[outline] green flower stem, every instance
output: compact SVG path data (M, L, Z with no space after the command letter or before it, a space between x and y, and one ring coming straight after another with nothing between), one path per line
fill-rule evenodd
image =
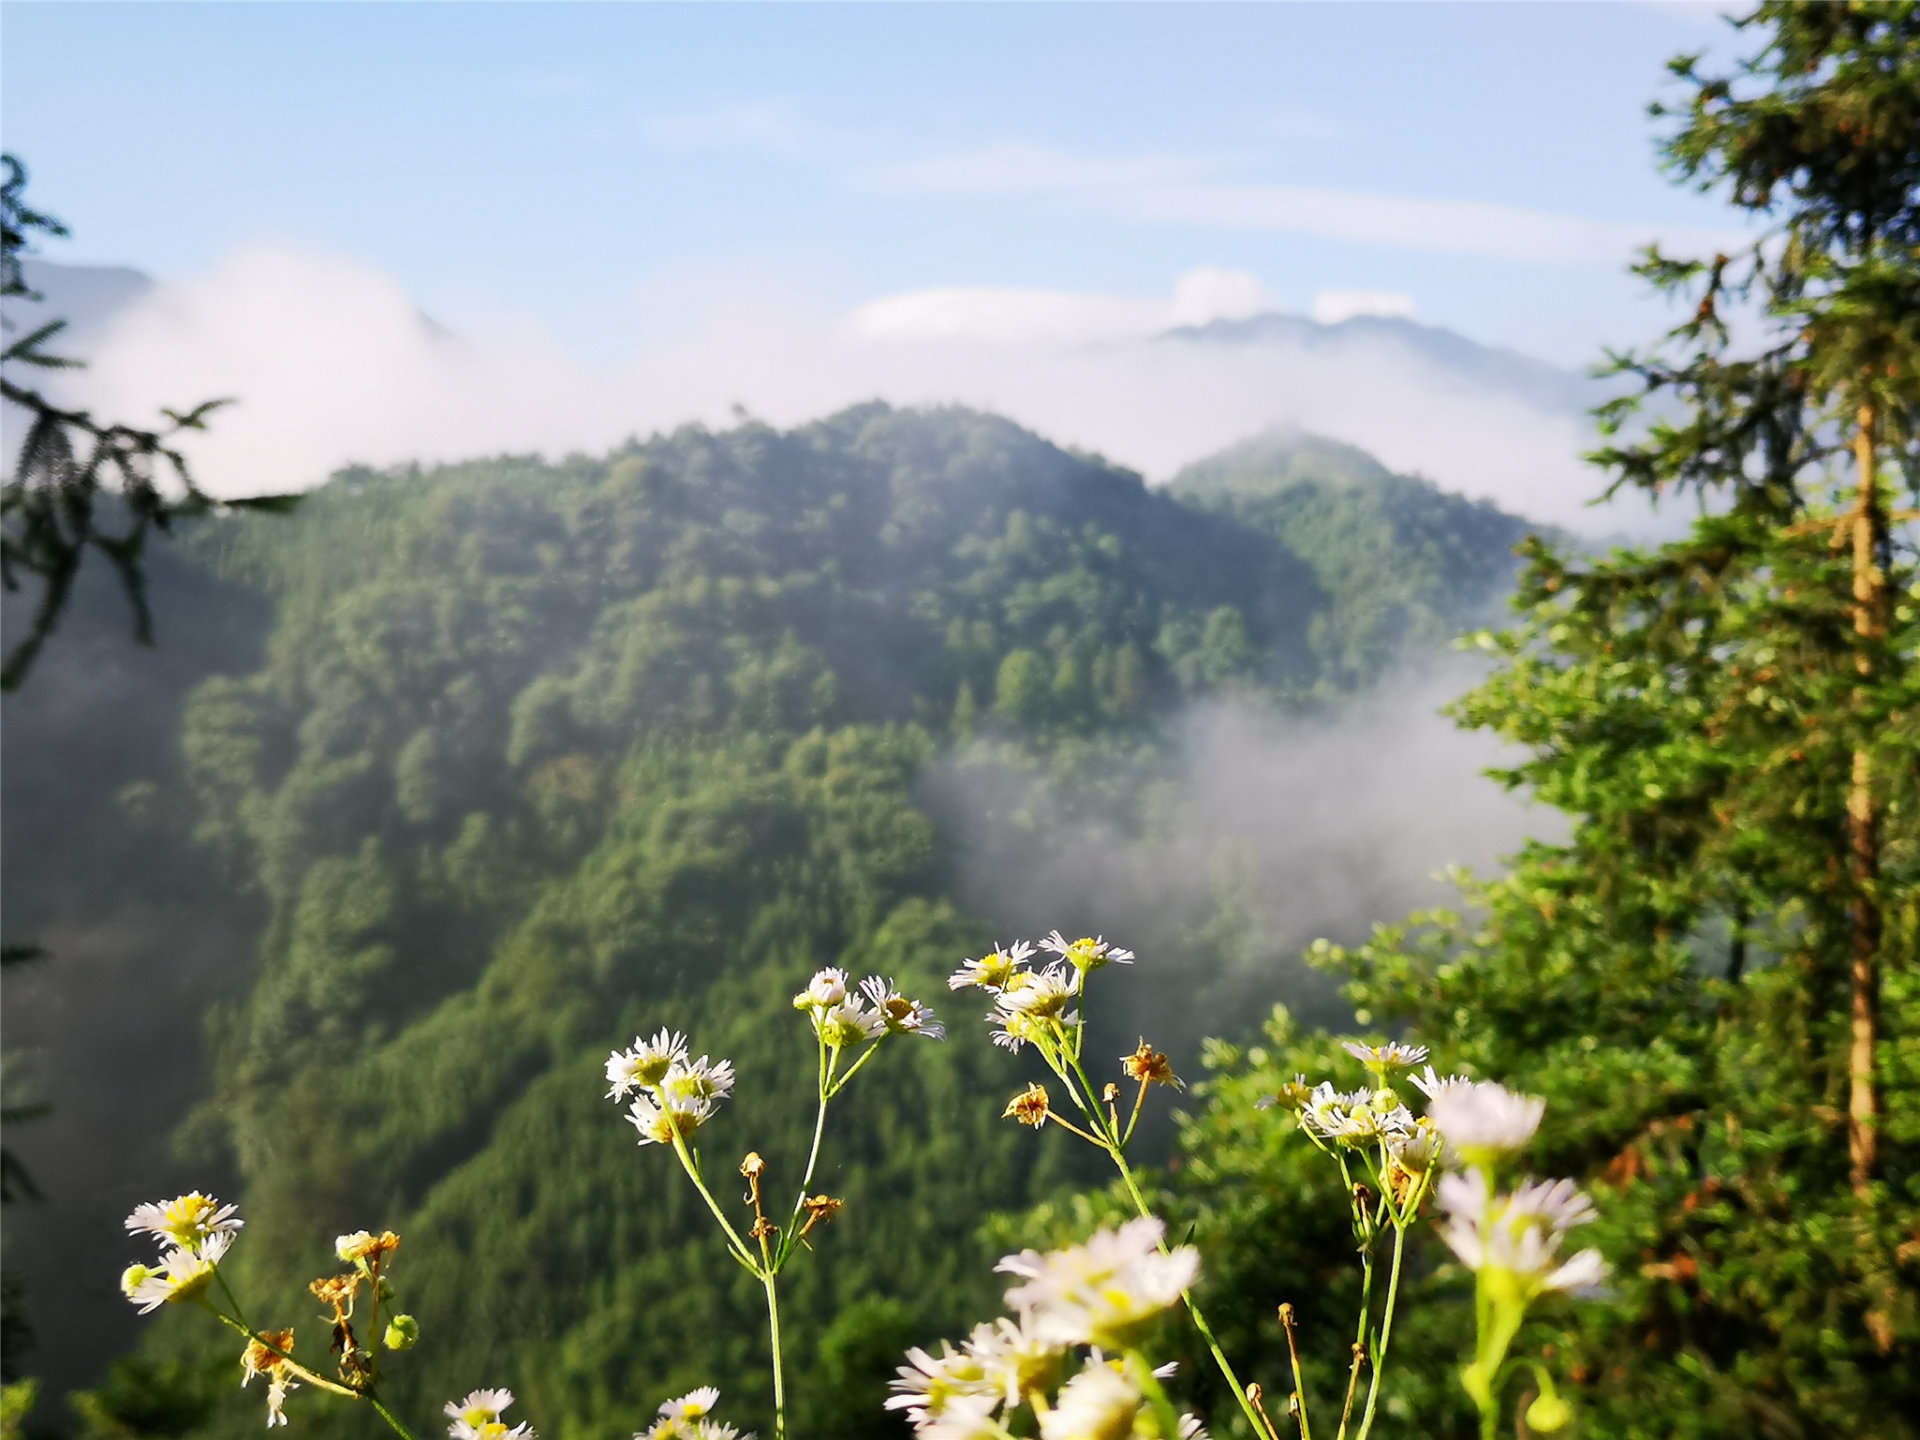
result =
M1178 1434L1179 1416L1147 1359L1137 1351L1128 1351L1127 1357L1132 1376L1155 1410L1163 1436L1170 1440ZM1265 1432L1261 1429L1256 1429L1255 1440Z
M403 1440L416 1440L410 1431L377 1396L369 1392L365 1397L376 1411Z
M1367 1337L1371 1315L1371 1297L1375 1271L1370 1242L1361 1252L1363 1271L1363 1290L1353 1349L1353 1359L1346 1399L1336 1440L1345 1440L1357 1391L1359 1370L1367 1354Z
M878 1051L890 1036L890 1032L880 1035L871 1041L866 1049L844 1073L835 1079L830 1078L827 1089L827 1094L829 1098L838 1094L850 1081L853 1077Z
M830 1098L831 1066L823 1046L816 1118L809 1155L788 1225L782 1235L773 1268L776 1273L783 1266L797 1241L799 1230L798 1223L816 1167L823 1136L828 1104Z
M767 1301L775 1411L776 1440L786 1440L786 1413L782 1354L777 1296L777 1275L772 1269L762 1274Z
M1389 1283L1377 1341L1372 1358L1372 1372L1360 1426L1355 1440L1366 1440L1373 1422L1389 1347L1401 1274L1406 1229L1404 1224L1396 1224Z
M288 1353L267 1341L243 1322L212 1306L208 1306L212 1313L225 1324L247 1337L249 1341L259 1344L285 1362L289 1369L315 1387L355 1399L373 1399L369 1394L315 1373L292 1359ZM414 1439L398 1421L389 1416L389 1422L410 1440Z
M731 1252L736 1260L757 1276L761 1274L761 1268L710 1192L686 1146L685 1139L675 1130L673 1134L673 1147L690 1179L704 1200L728 1239Z
M1232 1391L1255 1437L1260 1436L1264 1430L1258 1413L1247 1395L1245 1387L1239 1380L1190 1291L1182 1289L1181 1297L1191 1319L1206 1343L1217 1367ZM1116 1148L1110 1148L1110 1153L1138 1212L1144 1218L1155 1218L1133 1177L1123 1154ZM1163 1253L1171 1253L1163 1234L1159 1247Z

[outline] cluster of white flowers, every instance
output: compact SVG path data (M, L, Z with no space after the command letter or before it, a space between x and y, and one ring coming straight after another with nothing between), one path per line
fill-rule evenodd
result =
M805 989L794 997L794 1007L807 1013L821 1042L830 1050L850 1050L888 1033L915 1034L933 1040L945 1039L945 1030L931 1009L899 992L891 981L875 974L860 982L857 993L850 989L847 972L835 966L818 970Z
M665 1402L660 1407L657 1420L645 1430L635 1433L633 1440L755 1440L751 1431L743 1436L735 1427L711 1419L711 1412L721 1396L717 1387L705 1386Z
M145 1314L165 1304L196 1297L205 1291L214 1278L215 1268L244 1222L237 1217L237 1208L195 1191L166 1202L143 1203L125 1218L127 1232L152 1234L162 1245L158 1265L132 1264L121 1274L121 1291Z
M988 1023L995 1026L993 1043L1016 1052L1027 1043L1047 1040L1078 1023L1078 1012L1072 1008L1087 974L1107 963L1131 963L1133 952L1117 949L1096 938L1068 942L1055 930L1040 947L1063 957L1039 969L1031 966L1036 947L1023 941L992 951L978 960L967 960L948 978L949 989L980 988L993 996L994 1008Z
M1339 1145L1358 1146L1384 1140L1397 1144L1416 1133L1420 1122L1390 1091L1363 1089L1342 1093L1330 1082L1323 1082L1310 1092L1300 1110L1301 1124L1313 1135Z
M1476 1168L1441 1180L1438 1199L1448 1218L1441 1235L1466 1266L1479 1273L1497 1276L1503 1289L1509 1286L1522 1304L1548 1291L1592 1292L1609 1272L1597 1249L1588 1248L1561 1262L1558 1251L1565 1232L1596 1219L1592 1205L1570 1180L1523 1183L1507 1194L1495 1195L1484 1172Z
M610 1099L624 1099L636 1091L626 1118L638 1130L641 1144L668 1144L692 1134L711 1116L720 1101L731 1093L735 1076L730 1061L712 1062L704 1055L690 1061L686 1037L663 1029L651 1038L637 1037L629 1048L611 1053L605 1067Z
M1198 1254L1188 1246L1162 1251L1160 1221L1144 1219L1097 1233L1084 1244L1046 1253L1030 1250L1003 1258L995 1269L1022 1279L1005 1296L1016 1317L978 1326L957 1350L943 1343L940 1355L913 1348L898 1371L886 1408L904 1411L922 1440L1005 1440L1005 1415L1032 1404L1042 1440L1204 1440L1198 1422L1186 1416L1173 1436L1162 1434L1141 1385L1122 1360L1109 1359L1106 1351L1125 1352L1137 1341L1144 1326L1176 1303L1198 1273ZM1046 1402L1077 1346L1093 1351L1081 1368Z
M525 1422L509 1427L502 1418L504 1411L515 1402L511 1391L504 1389L476 1389L460 1401L448 1403L443 1410L451 1421L447 1433L451 1440L536 1440L536 1432Z

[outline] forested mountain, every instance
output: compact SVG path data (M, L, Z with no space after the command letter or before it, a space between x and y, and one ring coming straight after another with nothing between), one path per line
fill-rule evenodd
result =
M182 566L155 576L163 653L183 637L203 680L159 679L84 725L17 725L88 651L59 635L5 729L9 853L29 839L69 868L61 901L37 900L10 864L7 916L59 931L88 900L106 917L148 904L157 887L258 938L257 955L223 951L217 986L142 992L142 1022L193 1056L208 989L209 1086L176 1137L195 1172L238 1184L249 1223L233 1265L276 1325L304 1319L335 1233L388 1225L405 1235L400 1284L426 1338L396 1375L395 1401L423 1416L478 1383L511 1385L545 1435L629 1434L659 1397L711 1380L736 1390L748 1421L760 1366L757 1286L729 1266L669 1158L636 1148L599 1075L608 1049L666 1023L739 1069L735 1101L702 1138L725 1162L753 1147L790 1178L810 1105L811 1044L788 999L818 965L885 973L945 1009L944 974L1003 922L990 897L960 896L953 835L926 777L958 755L1025 769L1066 815L1150 831L1183 714L1223 695L1285 711L1335 704L1498 601L1523 522L1349 457L1343 473L1309 450L1262 479L1237 455L1193 470L1171 494L986 415L874 405L797 429L682 430L593 459L500 458L429 471L342 473L288 517L226 517L189 533ZM946 1044L895 1047L834 1119L822 1184L848 1207L796 1267L790 1295L799 1433L881 1432L880 1383L906 1343L957 1327L992 1296L979 1217L1047 1197L1075 1175L1067 1154L999 1119L1018 1068L958 1014ZM1165 916L1136 989L1161 1034L1248 1030L1235 1014L1192 1015L1231 915ZM77 852L54 800L15 782L26 767L121 794L170 866L159 881ZM147 1340L149 1357L200 1352L193 1316L170 1316ZM175 1375L175 1410L134 1423L134 1434L176 1431L197 1413L196 1380ZM139 1084L110 1052L45 1058L110 1086ZM253 1402L220 1384L210 1424L236 1435L259 1424ZM42 1309L104 1304L111 1259L82 1305L29 1267ZM1098 1043L1131 1049L1136 1015L1096 1016ZM80 763L107 732L140 763ZM328 1433L360 1417L314 1406L298 1422ZM157 973L177 961L149 940Z
M1169 488L1177 497L1271 539L1310 564L1322 601L1309 621L1307 641L1316 658L1321 683L1343 689L1364 683L1410 647L1425 649L1444 643L1481 618L1511 589L1517 565L1510 552L1535 527L1485 501L1467 502L1415 477L1395 475L1359 448L1295 431L1278 431L1244 442L1181 470Z

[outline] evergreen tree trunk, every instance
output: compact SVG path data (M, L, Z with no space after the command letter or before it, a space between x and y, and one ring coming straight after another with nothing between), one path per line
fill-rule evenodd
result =
M1873 790L1872 757L1862 736L1853 752L1848 799L1849 940L1851 995L1851 1040L1849 1060L1849 1147L1851 1184L1855 1194L1864 1197L1872 1180L1877 1157L1877 1103L1875 1076L1878 998L1877 956L1882 928L1878 902L1879 828ZM1859 475L1859 495L1851 529L1853 544L1853 627L1860 646L1855 666L1864 680L1872 671L1872 644L1884 631L1886 577L1879 564L1887 524L1879 501L1874 448L1875 411L1871 404L1860 406L1854 447Z

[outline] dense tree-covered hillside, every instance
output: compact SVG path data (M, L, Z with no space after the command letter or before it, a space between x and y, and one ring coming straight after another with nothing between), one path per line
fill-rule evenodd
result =
M798 430L681 431L595 459L497 459L430 472L342 474L291 515L203 525L188 541L195 562L274 607L263 661L200 683L179 714L179 760L136 797L264 927L257 960L209 1018L214 1080L182 1136L213 1174L237 1173L249 1221L236 1270L278 1324L302 1320L334 1234L370 1225L404 1233L400 1281L427 1339L402 1365L396 1397L419 1414L478 1383L513 1385L544 1434L625 1435L661 1396L710 1379L759 1396L758 1288L727 1265L668 1156L636 1149L598 1074L609 1047L666 1023L739 1068L737 1097L704 1134L719 1173L753 1147L791 1184L810 1097L811 1044L788 999L816 965L884 972L940 1003L945 971L988 940L990 915L956 906L950 843L915 788L935 760L959 747L1018 758L1065 791L1098 770L1109 812L1148 825L1172 720L1197 699L1229 693L1297 707L1364 685L1406 644L1477 617L1506 584L1517 520L1390 476L1342 488L1302 471L1226 506L1189 502L985 415L866 406ZM906 1343L963 1322L992 1293L979 1217L1039 1200L1073 1176L1068 1157L998 1119L1018 1072L970 1023L944 1044L897 1045L833 1122L822 1180L849 1207L797 1266L791 1299L799 1429L849 1435L881 1427L879 1382ZM1236 1029L1232 1017L1174 1015L1211 963L1213 939L1170 921L1142 987L1168 1025ZM1356 597L1391 587L1422 623L1380 618ZM250 1402L221 1394L218 1424L237 1433L259 1422ZM192 1319L170 1316L151 1346L187 1348ZM196 625L157 596L163 630ZM355 1425L314 1405L303 1425ZM130 707L119 723L177 723Z

